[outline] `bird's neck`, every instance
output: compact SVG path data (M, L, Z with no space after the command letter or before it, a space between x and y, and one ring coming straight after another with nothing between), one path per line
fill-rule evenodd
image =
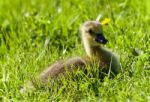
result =
M103 56L104 50L105 50L102 46L98 45L93 45L89 42L87 41L83 41L84 48L88 56L88 57L92 58L96 58L100 56Z

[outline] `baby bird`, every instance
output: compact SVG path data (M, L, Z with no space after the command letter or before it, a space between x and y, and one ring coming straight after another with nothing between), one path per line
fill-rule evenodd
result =
M105 38L102 29L102 24L97 21L87 21L82 25L80 30L81 32L81 36L84 48L87 54L87 56L83 57L76 57L64 60L61 60L52 65L42 72L39 76L39 78L40 82L45 83L47 83L48 82L50 78L54 77L56 78L61 74L65 74L67 70L68 71L72 71L76 69L77 68L81 68L85 67L94 60L94 61L98 63L99 68L103 69L101 70L107 73L111 71L112 73L116 75L119 72L120 68L118 59L115 54L114 54L109 50L103 47L102 45L107 43L108 40Z
M40 74L39 78L43 83L47 83L48 79L51 77L57 77L59 74L64 73L67 71L65 70L69 71L73 70L76 68L84 67L89 63L93 61L91 60L95 60L99 64L99 68L102 68L103 71L107 73L109 71L110 71L114 74L118 74L120 68L118 58L110 51L102 47L101 44L105 44L107 43L107 39L104 37L102 29L102 25L97 21L86 21L81 27L81 34L82 40L85 50L87 54L87 56L85 57L76 57L65 60L62 60L57 62L48 68Z

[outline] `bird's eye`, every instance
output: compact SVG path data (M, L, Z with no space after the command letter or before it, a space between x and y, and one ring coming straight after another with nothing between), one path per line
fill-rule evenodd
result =
M93 33L93 32L90 28L88 31L90 34Z

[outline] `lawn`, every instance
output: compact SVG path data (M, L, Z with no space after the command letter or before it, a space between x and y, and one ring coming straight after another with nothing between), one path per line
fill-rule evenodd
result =
M88 102L94 101L109 102L131 102L150 102L150 0L0 0L0 101L5 102L16 102L20 101L33 102L70 101L83 101ZM96 75L88 77L79 71L77 75L74 75L69 78L61 78L60 81L62 85L59 88L59 83L55 82L53 86L46 85L45 87L40 87L31 92L21 93L20 90L24 83L28 80L37 75L49 65L60 59L68 58L72 56L83 56L85 54L81 40L79 28L84 21L91 20L96 20L97 16L101 16L100 21L104 20L106 18L110 19L109 25L102 27L106 37L109 41L105 47L109 48L120 55L120 62L123 70L113 80L105 76L104 82L99 81L99 79ZM96 74L96 71L90 70L91 73ZM92 66L96 69L96 67Z

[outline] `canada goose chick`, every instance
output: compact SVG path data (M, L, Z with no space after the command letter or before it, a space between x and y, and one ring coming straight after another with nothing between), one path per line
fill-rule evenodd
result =
M88 64L92 62L92 58L93 59L97 62L98 62L100 68L104 69L105 72L108 72L110 69L111 67L111 71L115 74L117 74L119 70L119 65L118 58L110 51L102 47L101 44L105 44L107 43L107 39L104 37L102 29L102 25L99 22L95 21L86 21L81 27L81 31L83 44L86 52L87 53L87 57L74 57L66 60L62 60L55 63L49 67L40 74L38 78L42 83L47 83L49 78L52 77L56 77L63 73L65 73L67 69L67 71L71 71L75 69L75 68L84 67ZM33 85L32 87L30 86L32 88L35 86Z
M113 74L117 74L119 72L120 68L119 61L117 60L119 60L115 54L114 54L109 50L103 47L102 48L102 44L106 44L107 43L107 39L104 37L102 29L102 25L97 21L88 21L84 23L81 27L81 31L83 44L86 52L89 58L92 59L96 60L99 64L100 68L105 68L103 69L107 72L111 70L111 71Z
M66 70L69 71L76 69L74 68L84 67L88 64L92 62L91 60L93 59L97 62L99 63L99 67L101 68L107 73L109 70L115 74L117 74L119 70L119 64L118 59L112 52L108 50L103 48L101 45L101 44L105 44L107 43L107 39L104 37L102 29L102 25L99 22L95 21L86 21L81 27L81 31L83 44L86 52L87 53L87 57L74 57L66 60L62 60L57 62L48 68L40 74L40 80L45 83L46 82L48 81L49 77L55 77L61 74L66 72Z

